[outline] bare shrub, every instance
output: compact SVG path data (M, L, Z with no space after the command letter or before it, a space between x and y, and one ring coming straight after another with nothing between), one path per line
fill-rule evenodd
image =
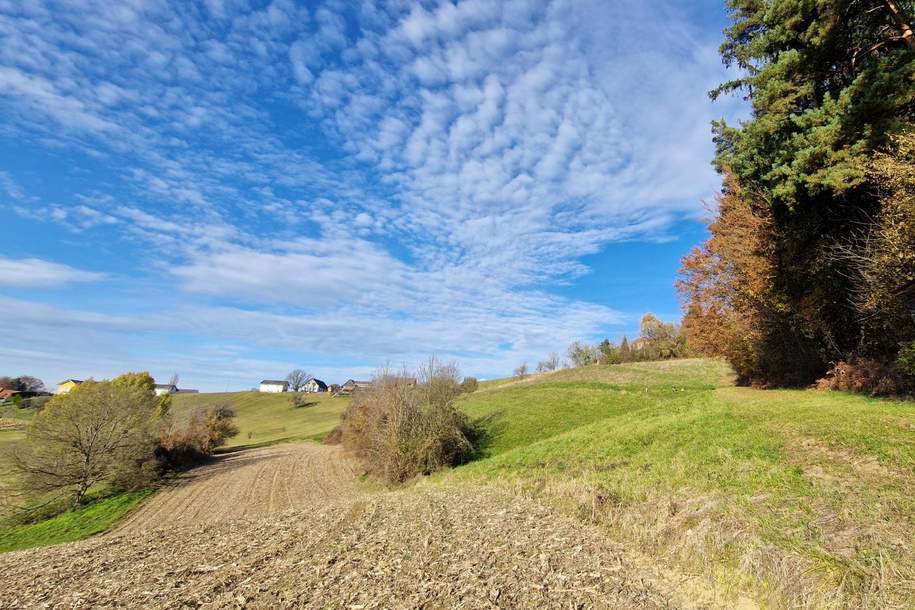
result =
M355 394L353 402L343 414L341 434L344 447L362 461L369 473L390 484L400 483L420 474L426 474L467 461L473 451L473 429L465 415L455 408L454 401L461 391L456 366L431 359L420 371L418 384L408 375L382 371L375 377L371 386Z
M513 376L519 379L523 379L527 377L529 373L528 367L527 363L523 363L513 371Z
M600 355L598 348L592 345L582 343L578 341L575 341L569 346L567 354L574 367L581 367L598 362Z
M195 408L183 424L173 424L158 438L157 455L165 466L177 469L183 469L200 463L212 455L215 449L224 445L228 439L238 434L238 429L234 422L235 412L227 405L216 405L215 406Z
M858 357L845 361L841 361L831 368L825 377L818 380L815 385L818 389L839 390L866 393L872 396L894 396L912 393L915 387L911 379L897 363L884 363L871 359Z
M478 380L474 377L465 377L461 384L461 391L464 393L471 393L475 392L479 388L479 384Z

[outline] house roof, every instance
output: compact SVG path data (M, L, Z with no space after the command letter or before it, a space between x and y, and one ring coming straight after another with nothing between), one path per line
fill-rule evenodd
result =
M322 387L327 387L327 384L321 380L316 378L313 378L309 379L309 382L313 381L317 384Z
M288 385L288 382L284 380L263 380L259 383L261 384L276 385Z
M83 383L83 380L73 379L66 379L57 383L57 385L61 385L66 383L68 382L72 382L78 384Z

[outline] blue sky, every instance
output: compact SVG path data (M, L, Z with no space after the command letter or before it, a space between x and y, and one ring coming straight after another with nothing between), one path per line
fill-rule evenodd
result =
M242 389L300 366L331 382L366 376L383 363L412 365L431 354L458 361L463 373L486 377L506 374L525 360L531 364L573 341L637 335L638 319L647 310L672 321L680 316L673 285L681 256L703 239L704 202L711 201L721 182L711 167L710 120L744 113L741 100L710 101L706 92L728 76L716 53L727 18L721 0L643 2L636 0L309 2L274 0L0 2L0 212L4 221L0 250L0 374L33 374L51 383L70 377L108 377L127 370L147 370L160 379L179 372L183 386L211 390Z

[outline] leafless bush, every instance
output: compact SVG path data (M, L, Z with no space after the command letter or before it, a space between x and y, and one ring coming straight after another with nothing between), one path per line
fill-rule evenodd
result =
M461 391L464 393L471 393L475 392L479 388L479 384L478 380L474 377L465 377L461 384Z
M529 373L527 363L523 363L513 371L513 376L519 379L523 379L527 377Z
M473 452L473 429L466 417L454 407L454 401L461 391L456 366L431 359L420 371L418 384L409 375L381 371L374 379L370 387L356 394L352 403L344 413L341 434L344 447L362 461L368 472L391 484L402 482L420 474L425 474L466 461Z
M596 346L582 343L578 341L575 341L569 346L567 354L574 367L586 366L598 362L600 355L599 351Z
M198 407L193 410L185 422L179 424L173 423L170 428L161 435L158 441L157 454L162 463L169 468L182 469L198 464L210 456L230 438L238 433L238 429L234 422L235 412L225 404L208 407Z
M818 389L839 390L866 393L872 396L894 396L912 393L915 389L911 377L905 374L897 363L884 363L871 359L858 357L845 361L840 361L828 372L826 377L819 379L815 384Z

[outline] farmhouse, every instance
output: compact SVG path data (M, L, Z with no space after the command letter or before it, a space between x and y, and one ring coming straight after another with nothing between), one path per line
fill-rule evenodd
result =
M17 390L13 390L5 388L0 388L0 404L11 398L21 393Z
M368 388L372 385L370 381L360 381L349 379L342 385L337 393L343 395L348 395L353 393L358 390Z
M315 393L320 393L327 392L328 388L327 384L321 380L314 378L310 378L305 384L302 389L304 392Z
M262 392L275 393L286 392L288 389L288 382L279 380L261 380L259 387L259 391Z
M84 381L73 379L67 379L57 384L57 394L64 394L69 392L78 385Z
M173 384L155 384L154 389L155 396L159 396L167 394L174 394L178 392L178 388Z

